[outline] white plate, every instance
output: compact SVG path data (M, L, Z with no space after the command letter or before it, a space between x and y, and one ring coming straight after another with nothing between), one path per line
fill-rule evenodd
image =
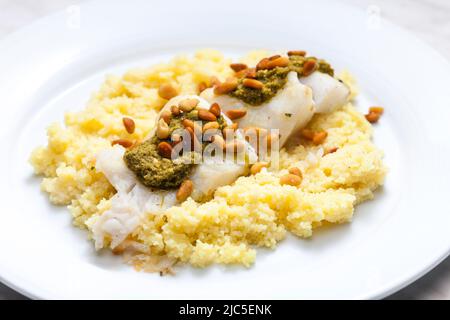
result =
M3 40L0 45L0 99L2 111L0 134L2 145L0 164L1 221L0 226L0 277L3 282L33 298L289 298L380 298L397 290L421 276L448 255L450 246L449 173L450 68L448 63L434 51L400 29L384 21L377 22L356 9L333 2L245 1L229 0L225 2L163 1L105 1L81 4L80 25L78 29L76 8L47 17ZM279 49L303 49L329 60L339 69L347 68L358 78L362 91L359 102L362 111L372 104L383 105L387 111L375 130L375 143L386 151L385 161L390 168L385 187L376 193L376 200L357 206L353 223L320 230L309 241L292 237L281 243L275 251L259 250L256 263L251 269L217 266L204 270L184 268L174 277L160 277L154 274L138 273L122 263L120 259L107 254L97 255L84 232L73 228L67 210L49 205L46 195L39 192L39 179L34 177L27 161L32 148L46 142L45 128L51 121L62 121L64 111L81 109L92 91L99 87L105 73L120 73L133 66L143 66L166 59L177 53L190 52L203 47L213 47L235 56L256 48Z

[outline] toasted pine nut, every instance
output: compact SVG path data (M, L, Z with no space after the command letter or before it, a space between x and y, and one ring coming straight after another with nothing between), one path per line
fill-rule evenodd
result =
M369 108L369 113L374 112L372 113L377 113L381 115L384 113L384 108L379 106L374 106Z
M210 106L209 111L217 117L219 117L221 113L221 109L218 103L214 103Z
M123 117L122 121L125 128L128 133L130 134L134 133L135 129L135 123L133 119L127 117Z
M300 169L297 167L293 167L289 168L288 172L291 174L298 175L296 176L302 177L302 173Z
M246 75L248 71L248 69L244 69L240 71L235 73L235 77L238 78L246 77Z
M246 70L245 71L244 76L247 78L256 78L256 69L254 68L250 68Z
M167 142L163 141L158 144L157 149L158 153L163 157L169 159L171 158L172 146Z
M188 112L194 109L198 105L199 101L198 99L192 98L187 98L189 99L185 99L179 102L179 107L182 111L187 112Z
M248 78L252 78L250 79L256 78L256 69L254 68L250 68L239 71L234 75L238 78L244 78L242 77Z
M193 121L189 119L184 119L182 120L182 124L185 128L189 128L194 129L194 125L195 125Z
M371 123L375 123L379 120L381 115L380 113L370 112L368 113L370 114L365 115L365 118Z
M172 114L175 116L178 116L180 114L180 110L178 106L174 105L170 108Z
M335 153L338 149L338 147L334 147L332 148L331 148L325 151L324 155L331 154L331 153Z
M292 50L287 52L288 56L293 56L295 55L300 56L304 56L306 55L306 51L300 50Z
M211 122L207 122L203 127L203 132L208 131L206 130L218 129L220 125L219 124L217 121L213 121Z
M156 134L159 139L164 139L168 138L169 134L169 128L168 124L163 120L165 119L160 119L157 127Z
M220 135L214 135L212 138L212 143L213 143L219 147L220 149L224 149L225 147L225 142L222 136Z
M261 168L266 168L268 167L268 163L264 162L257 162L251 166L250 171L251 174L254 175L258 173L263 169Z
M168 100L174 97L178 94L177 90L170 84L163 84L159 87L158 92L159 96L164 99Z
M183 181L178 190L176 194L176 197L177 201L182 202L186 200L191 194L193 191L193 182L190 180L187 180Z
M186 127L186 130L189 134L191 138L190 144L190 148L191 150L195 150L199 145L200 147L200 142L195 133L194 134L194 129L190 128L191 127Z
M278 58L271 60L268 64L268 68L271 69L275 68L276 67L285 67L289 65L289 58L287 57L278 57Z
M313 73L316 69L317 65L315 60L307 60L303 65L303 69L302 76L308 76Z
M301 131L301 135L305 138L309 140L312 140L314 136L314 132L312 130L308 129L302 129Z
M124 148L128 148L132 146L133 144L133 142L127 139L119 139L112 141L112 143L113 147L114 145L118 144L124 147Z
M222 83L221 83L215 86L214 91L215 94L219 95L228 93L236 89L238 85L238 83L237 79L230 79Z
M247 69L247 65L242 63L234 63L230 64L230 67L233 71L238 72L242 70L243 70Z
M201 93L202 92L208 87L206 83L204 82L202 82L198 84L198 91Z
M205 121L216 121L217 119L217 118L214 114L209 111L205 109L199 109L198 112L198 118Z
M256 66L256 71L266 69L268 69L269 64L270 60L267 58L262 58L264 59L260 60Z
M318 145L324 142L328 135L329 134L325 131L320 131L322 132L318 132L314 133L314 135L312 141L315 145Z
M239 119L243 117L247 114L247 111L242 109L233 109L226 111L226 114L229 119L234 120Z
M194 139L195 137L194 129L191 127L185 127L186 131L188 131L188 132L191 137L191 139Z
M281 55L277 54L276 55L270 56L268 59L271 61L275 60L281 57Z
M297 175L291 174L287 174L280 177L280 184L283 185L298 186L301 184L302 180L302 178Z
M172 117L172 113L169 110L165 110L161 112L160 119L163 119L167 124L171 124L170 123Z
M243 80L242 84L246 87L256 89L262 89L264 86L265 85L261 82L255 79L247 79L247 78Z

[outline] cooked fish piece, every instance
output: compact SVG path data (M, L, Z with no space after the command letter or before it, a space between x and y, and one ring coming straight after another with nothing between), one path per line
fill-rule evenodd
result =
M314 104L315 102L315 112L320 113L326 113L331 112L347 103L350 95L350 90L345 84L327 74L317 71L308 76L300 78L300 82L312 89Z
M93 233L96 249L103 248L105 236L109 236L111 240L111 248L118 246L140 223L145 214L149 212L157 214L178 203L176 197L177 190L164 190L145 187L127 166L123 158L126 149L119 145L116 145L99 153L96 158L96 170L103 173L117 191L111 200L111 208L99 216L94 216L87 222ZM248 164L236 162L226 158L222 160L214 158L209 158L202 163L195 165L189 177L194 186L191 196L194 200L201 200L210 196L219 187L233 183L238 177L248 172ZM209 103L200 97L190 95L171 99L161 111L166 110L183 99L195 97L200 101L199 105L204 108L209 107ZM257 154L239 133L236 137L244 143L250 161L256 161ZM231 120L225 117L226 122L231 123Z
M212 88L204 90L200 95L211 103L216 102L221 106L222 110L227 111L233 109L245 109L248 113L242 118L237 120L240 128L253 127L257 127L267 129L278 129L280 134L280 146L283 145L292 133L305 126L311 119L314 113L313 95L311 89L303 84L298 80L297 73L292 71L288 74L287 82L283 88L269 101L258 106L249 105L241 100L227 95L216 95Z

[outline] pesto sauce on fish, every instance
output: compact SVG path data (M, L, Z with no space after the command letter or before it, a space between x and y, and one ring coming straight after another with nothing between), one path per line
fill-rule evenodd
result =
M236 89L228 93L228 95L239 99L250 105L257 106L262 104L268 101L277 94L278 90L282 89L286 83L288 73L292 71L297 72L298 76L301 77L305 75L304 70L304 65L306 61L312 60L316 62L316 67L315 71L317 71L334 76L334 71L330 65L324 60L318 59L314 57L307 57L295 55L289 57L289 64L285 67L276 67L272 69L264 69L256 71L256 75L255 79L264 84L263 88L259 89L248 87L243 84L244 76L238 80L238 85Z
M172 115L169 124L170 134L167 139L159 139L156 135L149 139L127 150L124 155L124 160L129 169L133 171L141 183L148 187L167 190L170 189L178 188L181 184L191 173L195 165L193 160L196 155L192 152L188 154L181 154L175 159L169 159L160 155L158 151L158 145L162 142L166 142L173 146L175 145L175 141L171 141L175 130L184 128L182 121L187 119L201 123L202 127L207 121L203 121L198 118L198 111L194 109L190 112L182 113L176 116ZM221 116L216 119L219 124L219 130L222 130L226 125L225 119ZM203 148L210 142L203 142L202 147Z

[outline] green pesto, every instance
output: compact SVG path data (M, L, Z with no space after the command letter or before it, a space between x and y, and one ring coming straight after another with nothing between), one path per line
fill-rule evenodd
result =
M174 163L172 160L161 157L157 151L157 142L158 138L156 136L135 147L126 151L124 157L125 162L130 170L134 172L138 178L145 186L162 189L169 189L178 187L187 177L191 172L193 165L184 163Z
M184 180L189 176L195 164L183 161L175 161L163 157L158 153L157 148L158 144L163 141L172 144L171 137L172 133L178 129L183 129L182 120L187 119L195 121L199 121L196 109L186 114L181 114L178 116L173 116L169 124L170 134L169 139L159 139L156 135L140 144L126 151L124 155L124 160L129 169L133 171L139 180L146 186L151 188L166 189L171 189L179 187ZM221 131L226 125L224 118L221 115L217 120L220 126ZM180 157L190 157L192 160L195 155L187 154ZM203 142L203 148L206 146L207 142Z
M257 106L268 101L282 88L283 88L287 81L287 76L290 71L295 71L300 77L304 75L303 67L305 62L309 60L313 60L316 61L317 67L317 71L334 76L334 71L330 65L325 61L314 57L290 56L289 58L290 62L287 67L278 67L268 70L257 70L255 79L263 83L264 87L261 89L250 88L243 85L243 78L239 79L238 86L237 88L229 93L230 96L237 98L251 105Z

